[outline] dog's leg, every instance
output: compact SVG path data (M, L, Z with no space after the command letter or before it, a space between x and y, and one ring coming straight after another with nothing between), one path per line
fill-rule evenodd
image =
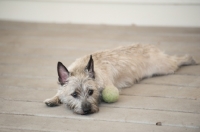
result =
M160 75L171 74L175 72L178 68L184 65L193 65L197 64L193 58L191 56L187 55L181 57L173 56L166 55L165 57L161 58L158 59L155 71L154 71L153 75Z
M61 104L61 102L58 96L59 95L59 91L56 95L51 98L45 100L44 102L47 106L52 107L57 106Z
M58 62L57 66L57 70L59 78L58 77L59 82L61 85L64 84L69 76L70 73L69 72L65 66L60 62ZM59 100L59 95L63 92L63 88L61 86L58 90L56 95L51 98L45 100L44 102L46 105L51 107L60 105L61 103L60 98Z
M106 83L105 81L105 85L104 89L107 88L111 88L113 90L111 91L116 91L119 95L119 88L118 88L113 84L111 80L107 79Z
M196 61L191 57L193 56L187 55L180 57L176 57L177 62L179 67L181 66L188 65L193 65L197 64Z

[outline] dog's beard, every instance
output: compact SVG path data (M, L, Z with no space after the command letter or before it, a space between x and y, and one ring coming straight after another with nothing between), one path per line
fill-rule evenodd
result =
M64 93L60 95L59 98L63 104L66 104L67 106L68 107L73 111L78 114L90 114L95 113L99 111L100 95L100 93L93 93L95 94L87 99L82 98L84 97L75 98L70 95L67 95ZM91 111L89 113L85 113L82 107L82 103L87 100L88 104L89 102L91 106ZM97 92L99 91L94 91Z
M74 110L72 111L78 114L81 114L82 115L95 113L99 111L99 103L95 102L91 103L91 111L87 113L85 113L82 107L82 103L80 101L72 102L74 101L69 101L68 100L67 105L71 110Z

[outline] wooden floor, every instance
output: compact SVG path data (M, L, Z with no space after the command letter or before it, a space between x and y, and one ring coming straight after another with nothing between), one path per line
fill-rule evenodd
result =
M84 116L75 114L64 105L58 107L50 108L46 107L43 100L52 96L56 93L56 89L58 88L56 66L58 61L62 61L65 65L69 65L77 58L95 51L109 48L113 48L122 45L127 45L135 43L151 44L155 44L167 53L180 55L189 54L193 55L197 62L200 62L200 29L192 28L167 28L139 27L131 26L127 27L98 25L79 25L65 24L67 25L23 23L0 21L0 132L7 132L11 131L16 132L70 132L74 131L85 132L143 132L200 132L200 65L184 67L179 70L173 75L155 77L144 80L130 88L124 89L121 93L120 99L115 103L111 104L101 103L99 112L95 114ZM161 122L161 126L155 124Z

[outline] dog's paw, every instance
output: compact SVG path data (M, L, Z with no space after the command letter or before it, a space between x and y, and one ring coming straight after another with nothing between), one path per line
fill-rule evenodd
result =
M187 61L185 62L187 62L186 65L198 65L198 63L194 60L192 56L188 55L186 55L184 56Z
M43 102L49 107L52 107L60 105L54 100L52 99L47 99Z

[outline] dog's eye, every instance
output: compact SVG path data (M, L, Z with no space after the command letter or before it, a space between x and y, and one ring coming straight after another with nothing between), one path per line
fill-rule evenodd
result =
M70 95L73 96L75 98L77 98L78 94L79 93L75 92Z
M90 96L93 94L93 90L89 90L88 93Z

